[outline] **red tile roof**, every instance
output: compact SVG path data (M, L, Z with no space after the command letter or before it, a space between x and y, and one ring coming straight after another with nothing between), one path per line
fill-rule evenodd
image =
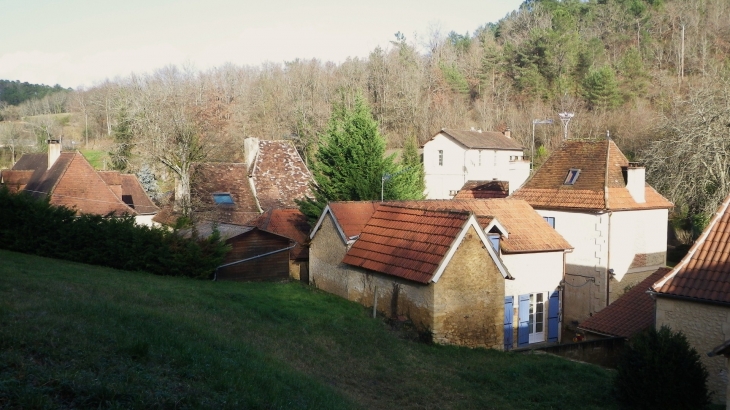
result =
M524 200L536 208L561 209L596 210L663 209L670 208L674 205L647 184L645 188L645 202L637 203L627 189L621 168L628 166L629 162L612 140L600 139L602 140L569 140L564 142L532 176L521 188L513 193L511 198ZM563 184L570 169L579 169L580 173L573 185Z
M313 196L309 187L312 177L310 172L294 146L290 141L279 140L277 141L259 141L258 151L252 167L251 176L255 187L255 191L260 205L263 210L278 208L297 207L295 200L301 200Z
M559 233L549 226L547 222L526 202L522 200L507 198L502 199L440 200L406 201L390 202L404 206L431 209L471 211L478 216L488 216L495 217L508 232L508 237L501 240L500 244L502 252L511 253L553 251L561 251L573 248Z
M467 181L454 197L454 199L478 199L501 198L506 198L509 194L509 181Z
M191 193L193 213L200 219L243 225L249 223L261 214L257 201L249 183L247 165L242 163L195 163L191 170ZM217 205L213 199L213 193L229 193L234 201L234 205Z
M345 241L360 234L380 203L376 201L345 201L341 202L330 202L328 206L337 224L342 230L345 237Z
M290 258L294 260L309 260L309 254L307 245L310 228L306 216L297 209L292 208L286 209L273 209L268 211L263 214L256 220L251 223L257 228L289 238L295 241L296 245L290 252Z
M654 299L647 293L651 288L652 284L661 278L669 272L670 268L661 268L624 294L613 303L580 324L578 327L584 330L608 336L615 336L628 338L649 327L654 325L655 315Z
M663 278L654 284L653 289L659 295L694 299L700 302L709 302L730 303L730 194L724 201L706 228L691 248L686 256Z
M378 207L361 233L359 238L352 246L343 259L343 263L422 283L429 283L472 214L465 212L457 212L417 209L384 204Z
M449 129L443 129L438 133L434 137L440 134L444 134L452 138L466 147L472 149L493 149L506 150L523 151L522 145L514 139L506 137L503 133L491 131L472 131Z
M64 206L74 209L79 213L105 215L111 213L117 215L127 214L134 215L138 213L121 201L98 173L79 152L62 152L48 170L48 154L24 154L9 173L10 178L17 176L16 182L25 182L24 190L37 197L43 197L50 196L50 203L57 206Z

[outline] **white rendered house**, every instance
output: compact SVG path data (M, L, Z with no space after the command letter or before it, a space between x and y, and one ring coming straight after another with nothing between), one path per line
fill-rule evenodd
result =
M423 163L425 172L426 194L427 199L451 199L468 180L493 180L508 181L510 194L521 186L530 175L530 162L524 158L523 148L518 142L511 138L509 129L503 133L477 130L468 131L448 129L443 129L423 145Z
M668 210L674 205L645 183L645 169L637 163L630 163L611 139L596 140L568 140L561 145L521 188L509 198L524 199L575 248L571 253L566 254L565 302L564 311L566 325L576 325L613 302L631 286L640 282L666 263Z

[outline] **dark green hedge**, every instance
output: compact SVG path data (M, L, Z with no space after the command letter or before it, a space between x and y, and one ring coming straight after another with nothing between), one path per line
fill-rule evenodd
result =
M47 200L37 200L24 193L12 194L4 187L0 187L0 248L25 253L133 271L145 271L159 275L185 276L196 278L209 278L217 266L221 263L228 248L217 233L208 238L198 239L184 238L174 232L163 229L135 225L133 216L105 217L97 215L76 216L74 210L50 205Z

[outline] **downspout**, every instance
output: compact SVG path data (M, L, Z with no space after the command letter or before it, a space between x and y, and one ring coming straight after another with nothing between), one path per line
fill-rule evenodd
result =
M610 157L610 144L611 142L610 135L607 131L606 137L607 141L606 162L605 168L604 187L604 211L608 213L607 242L607 256L605 272L606 300L605 306L609 306L610 285L609 276L611 271L610 266L611 261L610 257L611 253L611 244L610 240L611 236L611 221L612 211L609 210L609 204L608 185Z
M235 265L246 262L252 260L260 258L274 254L290 250L296 246L296 242L295 244L285 248L269 252L263 254L248 258L232 262L218 266L215 270L214 275L213 281L217 281L217 274L219 269Z

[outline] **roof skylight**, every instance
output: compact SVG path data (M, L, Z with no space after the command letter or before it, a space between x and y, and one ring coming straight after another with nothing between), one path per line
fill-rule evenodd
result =
M564 181L564 185L574 185L579 175L581 170L579 169L570 169Z
M232 196L228 193L215 193L214 192L213 197L214 202L218 205L233 205L234 203Z

